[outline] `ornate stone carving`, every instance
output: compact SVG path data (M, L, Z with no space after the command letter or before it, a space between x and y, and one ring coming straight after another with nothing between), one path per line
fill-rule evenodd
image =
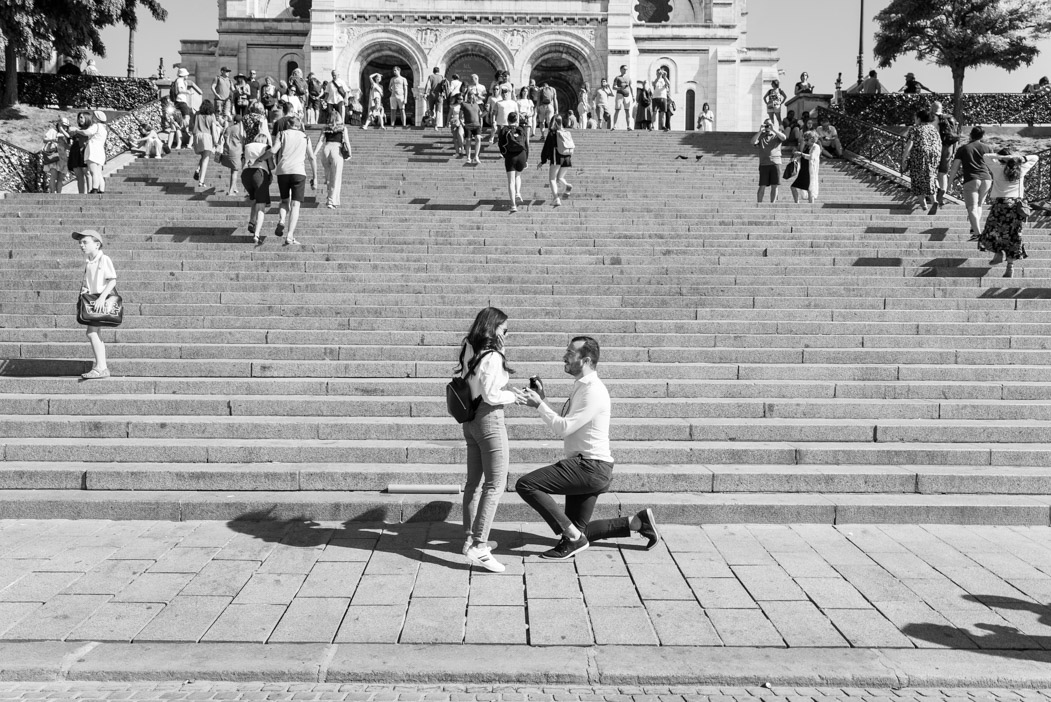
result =
M444 31L435 27L418 27L415 31L416 39L423 48L429 50L438 44Z
M539 32L534 29L510 28L502 31L504 44L509 48L512 53L516 53L534 36Z
M360 27L353 24L343 23L337 28L336 35L336 44L342 46L351 43L362 31Z

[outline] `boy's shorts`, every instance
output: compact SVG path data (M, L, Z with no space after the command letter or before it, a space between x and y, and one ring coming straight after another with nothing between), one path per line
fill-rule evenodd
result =
M306 180L306 175L278 175L278 181L279 191L281 200L290 200L301 203L305 200Z

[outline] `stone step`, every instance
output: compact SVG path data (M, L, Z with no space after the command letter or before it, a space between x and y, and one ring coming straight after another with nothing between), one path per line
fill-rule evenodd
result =
M113 519L170 520L298 519L318 521L457 521L460 517L460 499L450 495L392 495L376 492L349 493L315 492L259 492L36 490L0 491L0 511L12 519ZM645 494L608 493L597 503L595 519L634 515L641 508L652 507L665 523L686 524L727 523L791 523L858 524L869 523L1031 525L1048 525L1051 495L931 495L823 494L770 495L747 493L723 493L703 494L650 492ZM536 521L536 513L513 493L501 498L498 514L502 521Z
M135 463L147 462L194 463L337 462L362 463L440 463L464 465L467 452L462 438L446 440L250 439L13 437L3 440L5 461L57 462L76 461ZM918 442L913 443L750 441L702 441L612 440L612 452L619 462L654 465L711 464L751 464L792 465L801 464L1031 466L1047 466L1051 457L1051 444L966 442L942 443ZM562 445L548 436L539 440L510 440L510 453L519 462L548 464L562 459Z
M45 463L12 461L0 463L0 490L175 491L382 492L392 485L463 486L463 466L440 464L267 463L253 464L102 463L66 462ZM1044 466L805 465L787 466L757 465L645 465L617 464L611 491L621 493L680 492L702 494L712 493L823 494L834 493L895 494L944 494L1047 495L1051 490L1051 468ZM544 465L515 463L509 469L506 489L512 493L518 478Z

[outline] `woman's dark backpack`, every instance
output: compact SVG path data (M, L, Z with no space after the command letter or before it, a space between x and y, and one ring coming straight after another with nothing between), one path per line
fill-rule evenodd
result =
M467 374L463 376L457 375L446 386L447 412L460 424L472 421L475 417L477 409L481 402L481 396L473 399L468 379L474 373L482 359L490 353L500 353L492 349L487 349L470 361L467 367Z

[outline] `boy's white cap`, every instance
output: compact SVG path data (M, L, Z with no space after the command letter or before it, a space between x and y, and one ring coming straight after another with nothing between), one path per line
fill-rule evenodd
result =
M75 240L79 240L85 237L91 237L98 241L100 247L104 244L102 236L97 231L88 229L78 232L73 232L71 237Z
M93 113L94 118L99 122L103 123L107 123L107 116L105 112L101 110L95 110Z

